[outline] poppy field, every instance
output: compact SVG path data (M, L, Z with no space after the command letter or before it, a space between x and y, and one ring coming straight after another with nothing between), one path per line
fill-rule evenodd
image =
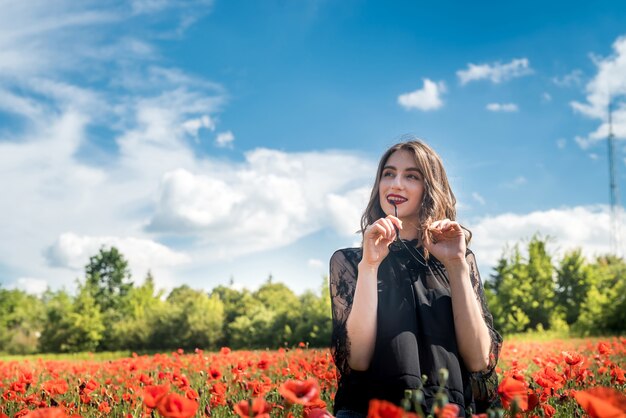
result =
M211 353L198 350L188 353L181 350L168 354L136 355L115 360L45 360L41 359L0 361L0 417L98 417L102 416L135 417L329 417L336 385L335 369L329 350L308 349L302 344L297 348L268 351L232 351L226 347ZM625 378L626 338L561 340L534 342L504 342L498 369L500 380L499 392L505 409L498 414L508 416L516 413L530 417L624 417L626 413ZM371 402L369 417L414 417L419 415L382 402ZM455 417L458 412L449 406L431 412L438 417Z

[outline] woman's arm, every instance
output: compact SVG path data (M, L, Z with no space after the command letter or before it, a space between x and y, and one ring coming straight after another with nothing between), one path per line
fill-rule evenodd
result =
M378 304L377 285L377 279L378 265L371 265L361 262L358 267L358 278L355 291L352 309L347 321L347 331L351 344L350 354L348 358L349 366L354 370L362 371L367 370L374 352L377 328L377 308Z
M363 237L363 255L358 267L358 276L352 309L347 322L347 331L351 344L351 351L348 361L351 368L355 370L363 371L368 369L374 352L377 329L378 288L377 283L379 266L389 253L389 245L396 237L396 229L402 229L402 222L396 217L390 215L385 218L379 219L365 229Z
M491 338L488 328L484 321L482 309L474 292L470 278L470 268L466 260L462 259L444 265L448 273L451 292L455 332L460 353L469 372L477 372L486 369L489 365L490 360Z
M467 250L464 232L459 223L447 219L443 219L432 223L426 236L427 240L424 244L428 251L443 263L447 272L450 285L455 332L460 353L468 370L472 372L482 371L490 367L490 358L492 343L492 338L484 318L482 308L478 300L478 296L474 291L470 275L470 269L466 257Z

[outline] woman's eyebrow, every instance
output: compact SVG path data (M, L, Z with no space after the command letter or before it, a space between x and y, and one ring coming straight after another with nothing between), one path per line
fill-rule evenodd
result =
M420 170L416 167L409 167L404 170L406 171L412 171L417 172L421 174L421 170ZM394 166L390 165L387 165L383 167L383 170L388 169L396 170L398 169Z

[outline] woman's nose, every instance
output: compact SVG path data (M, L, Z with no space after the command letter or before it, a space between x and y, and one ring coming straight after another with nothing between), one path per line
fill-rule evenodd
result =
M399 176L395 176L392 183L392 187L397 188L402 188L403 186L403 182L402 177L398 175Z

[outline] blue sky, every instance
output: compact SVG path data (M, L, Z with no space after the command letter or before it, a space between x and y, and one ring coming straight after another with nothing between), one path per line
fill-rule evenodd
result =
M126 254L138 283L151 268L160 287L168 289L184 283L203 289L230 282L253 289L272 275L295 290L318 289L332 251L359 242L355 232L371 186L378 156L405 133L424 138L443 158L458 201L459 220L474 232L473 248L485 279L504 247L539 232L550 235L554 253L581 246L589 257L609 250L608 179L606 128L607 90L613 93L619 188L624 189L626 121L626 5L622 2L538 2L502 3L341 1L145 0L96 2L0 0L0 187L3 191L0 209L0 284L38 292L47 287L72 289L86 262L102 246L116 245Z

